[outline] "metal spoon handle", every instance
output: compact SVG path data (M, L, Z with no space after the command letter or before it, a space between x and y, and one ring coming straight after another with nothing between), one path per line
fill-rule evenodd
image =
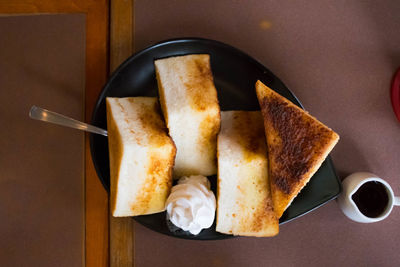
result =
M107 137L107 131L89 124L84 123L60 114L41 108L36 106L32 106L29 113L30 118L43 121L60 125L81 130L97 134L100 134Z

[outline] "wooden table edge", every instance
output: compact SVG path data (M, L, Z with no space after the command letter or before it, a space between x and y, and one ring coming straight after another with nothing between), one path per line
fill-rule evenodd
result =
M133 54L133 47L134 1L132 0L111 0L110 5L110 70L113 71L127 58ZM110 211L109 223L110 253L110 267L131 266L135 266L134 255L135 248L134 227L134 222L131 217L123 218L113 218Z

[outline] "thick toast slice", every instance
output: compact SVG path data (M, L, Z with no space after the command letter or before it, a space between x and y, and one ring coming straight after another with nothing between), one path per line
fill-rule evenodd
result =
M270 186L268 178L268 169L267 150L265 140L262 117L259 111L225 111L221 113L221 130L218 136L218 189L217 216L216 231L228 234L247 236L273 236L279 233L279 224L278 219L273 209L273 205L270 190Z
M156 213L164 210L165 202L169 194L172 183L172 171L176 149L172 140L167 134L167 130L159 109L157 98L151 97L108 98L106 100L109 150L110 162L110 179L111 185L110 200L112 213L114 217L125 216L132 216Z
M257 81L255 86L258 99L264 120L264 124L268 150L271 191L276 214L280 218L285 210L305 185L306 185L339 140L339 136L333 131L315 118L288 100L269 88L260 81Z
M216 140L220 125L220 111L216 89L214 85L211 70L209 55L188 55L156 60L155 65L160 100L162 109L170 135L175 143L177 148L177 152L174 170L174 177L178 178L182 176L197 175L204 175L206 176L216 174L217 170L216 163Z

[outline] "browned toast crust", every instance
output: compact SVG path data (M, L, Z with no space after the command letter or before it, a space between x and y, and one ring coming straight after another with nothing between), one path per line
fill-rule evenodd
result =
M303 110L298 107L288 100L266 86L257 80L256 87L257 95L263 116L266 136L268 147L271 187L274 204L274 208L279 218L293 199L310 179L320 166L323 161L337 142L339 137L336 133Z

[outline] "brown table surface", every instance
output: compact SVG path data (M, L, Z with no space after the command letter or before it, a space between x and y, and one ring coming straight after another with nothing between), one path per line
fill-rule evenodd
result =
M85 68L85 16L81 14L65 14L61 15L44 15L0 16L0 23L0 143L0 266L27 266L31 265L52 266L82 266L84 262L84 221L85 217L84 174L84 133L75 130L32 120L28 116L30 106L35 105L59 112L79 120L84 120Z
M392 76L400 64L400 5L397 1L315 1L171 1L150 0L135 2L135 22L134 37L136 51L163 39L192 36L210 38L228 43L248 53L269 68L296 94L307 110L340 134L341 140L331 155L341 179L354 171L370 171L387 180L392 186L396 194L400 195L400 141L400 125L394 117L390 103L389 90ZM341 213L336 202L332 201L319 209L281 227L279 236L272 238L239 238L220 241L187 241L164 236L137 224L135 228L135 266L345 266L398 266L400 259L398 244L400 237L400 209L396 207L385 221L372 224L361 224L350 221Z

